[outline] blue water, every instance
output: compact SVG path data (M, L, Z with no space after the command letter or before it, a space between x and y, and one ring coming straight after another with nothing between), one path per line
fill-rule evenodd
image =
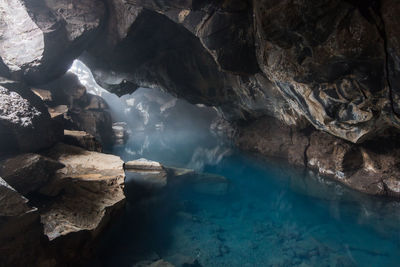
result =
M144 261L150 262L161 258L177 266L400 266L400 203L393 200L371 197L349 190L338 184L291 168L283 164L269 163L238 152L233 152L214 165L204 164L202 171L222 175L229 180L229 190L221 195L196 191L190 182L168 186L163 190L151 193L141 194L127 183L126 190L128 201L126 212L120 224L112 229L106 242L101 260L107 266L131 266ZM162 155L158 150L154 157L162 161ZM185 165L183 158L179 158L176 165ZM172 160L168 153L165 157L169 164ZM128 156L117 149L123 156ZM188 158L186 164L193 160Z
M196 169L200 174L209 173L225 177L226 190L215 193L206 178L205 183L206 190L196 190L198 185L189 179L176 183L169 182L165 188L154 191L148 191L131 182L128 173L125 188L127 203L125 211L119 222L110 229L103 241L94 266L143 266L159 259L163 259L177 266L383 266L400 266L400 202L394 200L374 197L355 192L335 182L301 170L297 170L283 163L263 160L236 150L215 135L211 134L206 126L197 130L195 121L189 119L180 125L166 126L161 130L152 129L132 133L127 145L113 147L109 152L119 155L126 161L142 157L162 162L164 165Z

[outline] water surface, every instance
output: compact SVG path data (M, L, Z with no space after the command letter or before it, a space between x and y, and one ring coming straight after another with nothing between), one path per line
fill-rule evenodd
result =
M113 229L104 249L108 252L100 259L108 266L133 266L144 261L150 261L162 258L177 266L400 266L400 203L393 200L371 197L349 190L334 182L296 170L283 164L270 163L236 151L227 154L226 146L218 144L216 139L193 135L187 145L178 145L189 136L189 130L182 139L178 138L166 148L160 149L159 142L161 137L154 134L143 151L141 138L131 139L127 146L115 148L114 153L118 153L127 160L140 156L140 150L148 158L158 160L169 165L200 167L201 172L223 175L229 181L228 189L220 194L213 192L200 192L189 182L171 185L155 193L138 194L134 186L130 186L128 176L126 190L128 204L121 224ZM134 150L138 153L125 153Z

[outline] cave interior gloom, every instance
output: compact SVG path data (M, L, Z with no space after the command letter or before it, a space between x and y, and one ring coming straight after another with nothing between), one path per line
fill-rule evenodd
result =
M321 0L317 1L265 0L9 0L0 2L0 266L66 267L71 266L199 267L216 266L400 266L400 0Z

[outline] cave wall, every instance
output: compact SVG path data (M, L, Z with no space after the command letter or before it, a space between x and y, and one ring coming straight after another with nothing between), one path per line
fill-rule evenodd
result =
M290 128L288 136L309 129L321 131L352 147L370 140L378 140L388 130L396 134L400 126L399 119L400 78L399 19L400 3L388 0L324 0L316 1L236 0L214 1L186 0L161 1L123 0L70 1L62 0L42 0L38 1L15 0L0 4L0 33L0 76L18 85L18 90L9 86L5 90L24 92L60 77L77 57L90 67L97 82L106 89L118 95L131 93L139 87L156 87L196 104L201 103L219 108L227 120L236 122L245 131L250 121L271 116ZM11 117L6 115L13 112L6 100L1 102L0 135L14 138L9 129ZM267 127L275 127L273 122Z
M233 0L217 2L213 1L137 1L133 0L81 1L50 0L32 1L15 0L1 5L2 42L0 48L1 76L33 84L46 82L62 74L78 55L92 69L95 78L101 86L119 95L131 92L140 86L147 87L157 87L195 103L201 103L220 107L226 117L232 120L256 118L263 115L271 115L288 124L303 127L307 124L336 136L355 143L372 138L387 127L399 127L398 113L399 79L398 18L399 4L390 0L375 1L335 0L313 1ZM27 53L19 53L22 44Z

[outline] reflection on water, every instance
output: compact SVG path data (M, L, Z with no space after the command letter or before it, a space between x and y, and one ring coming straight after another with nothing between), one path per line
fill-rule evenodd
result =
M239 152L234 152L224 141L209 132L209 125L214 118L210 116L197 125L195 119L189 118L194 112L186 113L182 110L172 115L155 119L150 115L147 126L133 134L125 146L114 147L113 152L122 156L125 160L143 157L162 162L167 165L193 168L207 174L200 174L184 179L180 177L169 178L167 186L154 192L145 190L127 180L126 191L128 202L125 214L120 225L111 230L98 260L106 266L143 266L161 258L177 266L400 266L400 203L393 200L371 197L351 191L337 183L312 174L292 169L288 165L261 161ZM163 128L152 127L162 122ZM185 122L179 122L177 115ZM201 117L201 111L196 116Z
M171 183L163 190L142 197L140 201L134 196L135 201L131 201L130 194L135 194L129 184L127 185L128 203L126 213L120 225L114 229L106 243L106 253L102 253L101 261L107 266L134 266L139 262L162 258L178 266L398 266L400 259L400 202L369 197L349 190L333 182L316 177L305 177L300 173L285 166L271 165L241 154L236 153L222 159L217 165L206 165L204 171L225 176L229 185L228 190L215 194L214 190L197 190L197 179L195 185L189 179L181 183ZM205 183L209 183L210 179L205 179Z

